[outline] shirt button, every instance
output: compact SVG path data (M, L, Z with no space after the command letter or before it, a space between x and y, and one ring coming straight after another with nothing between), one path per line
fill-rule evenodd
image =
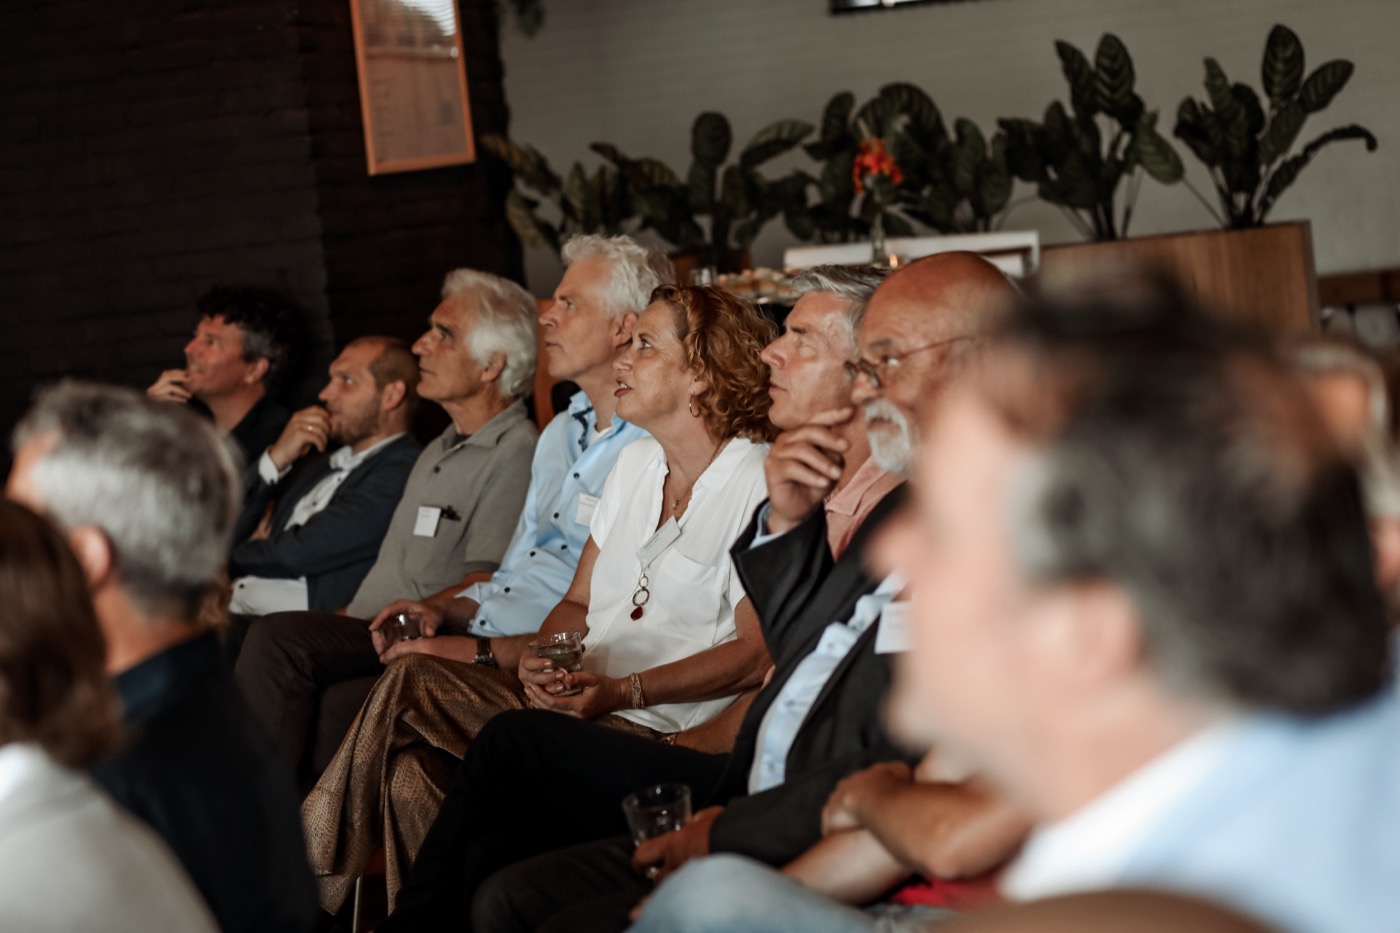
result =
M580 478L580 474L576 472L576 473L573 474L573 478L578 479Z
M560 512L556 512L552 514L554 519L558 519L560 516Z
M435 466L432 471L435 475L436 474L440 473L440 466Z
M533 550L529 552L529 556L534 557L532 556L536 556L536 552L537 551Z
M508 586L503 589L504 594L505 593L509 593L512 589Z

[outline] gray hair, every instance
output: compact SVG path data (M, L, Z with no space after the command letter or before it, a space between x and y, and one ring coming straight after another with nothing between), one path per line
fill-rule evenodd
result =
M1296 342L1288 351L1289 358L1300 372L1312 376L1344 375L1356 377L1366 385L1368 394L1368 440L1380 440L1388 433L1390 410L1389 397L1384 374L1378 360L1362 347L1337 338L1316 337Z
M496 353L503 354L505 361L498 385L501 397L512 399L525 395L533 382L538 355L536 320L539 312L536 300L518 284L486 272L463 268L451 272L445 277L442 294L445 300L466 295L475 301L477 314L467 340L473 356L480 365L488 365Z
M15 429L12 440L14 452L33 439L52 437L53 445L35 462L31 478L41 507L66 531L81 525L96 525L108 539L115 556L115 573L134 603L144 612L173 611L192 621L208 588L219 578L228 550L241 499L241 460L234 446L219 436L212 424L187 408L153 401L132 390L67 381L45 389Z
M674 266L660 251L646 248L627 236L606 237L594 234L574 236L564 244L561 254L566 266L590 258L604 258L611 264L611 278L603 298L603 311L609 319L629 311L639 312L646 307L655 288L664 284L675 284Z
M832 294L847 301L850 307L846 316L847 332L853 358L858 352L857 334L869 299L888 273L888 269L871 266L818 265L803 270L793 279L793 290L799 296L814 293Z

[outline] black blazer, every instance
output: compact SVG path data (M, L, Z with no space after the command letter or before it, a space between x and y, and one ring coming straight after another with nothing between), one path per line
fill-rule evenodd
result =
M379 450L345 479L327 508L296 528L285 528L297 503L330 471L327 452L300 462L289 476L273 487L263 481L255 463L245 471L245 503L234 538L237 543L230 554L230 578L251 575L273 578L307 577L309 608L314 611L333 611L348 604L377 558L381 544L421 446L407 433ZM276 492L270 537L256 541L246 540Z
M725 809L710 829L711 850L742 853L771 864L784 864L820 840L820 812L839 779L879 761L909 758L894 747L881 726L881 710L891 674L890 656L874 653L877 624L869 627L834 671L801 726L787 758L785 783L752 796L746 790L762 719L802 659L814 651L827 625L850 618L858 599L876 590L880 581L865 568L863 559L869 539L906 500L906 486L899 486L878 503L859 528L839 561L833 561L827 542L825 512L819 508L804 523L771 542L750 550L758 516L730 552L759 617L775 668L774 676L747 712L713 802L725 802Z

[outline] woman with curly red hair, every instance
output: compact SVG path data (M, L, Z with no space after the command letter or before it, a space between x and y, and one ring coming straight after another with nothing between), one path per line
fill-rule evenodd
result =
M570 588L541 626L540 637L579 631L584 637L581 669L560 670L509 639L495 639L490 654L504 669L416 652L391 660L339 750L303 806L310 858L320 886L322 907L336 911L381 839L385 846L390 904L439 807L454 765L487 720L502 710L532 707L584 718L665 741L714 717L743 691L758 685L771 662L757 620L728 552L766 495L763 464L774 429L768 420L768 372L759 355L774 330L750 305L717 288L661 286L634 326L631 345L617 359L617 415L652 435L623 449L599 501L581 504L577 520L591 529Z

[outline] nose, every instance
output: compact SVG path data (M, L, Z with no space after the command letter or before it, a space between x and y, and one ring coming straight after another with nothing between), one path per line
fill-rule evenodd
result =
M784 357L781 352L780 345L784 338L780 337L769 344L760 352L760 359L772 369L780 369L783 363Z
M633 350L630 343L617 358L614 363L615 372L620 375L631 372L633 364Z
M328 402L331 397L334 383L328 383L319 394L317 398L323 402Z
M557 328L558 324L558 317L556 312L561 302L556 298L540 313L539 322L542 327L549 328Z
M411 348L411 352L420 357L427 355L427 348L433 332L429 330L419 337L414 343Z
M184 348L184 352L187 357L194 356L196 353L198 348L199 342L197 337L191 338Z

